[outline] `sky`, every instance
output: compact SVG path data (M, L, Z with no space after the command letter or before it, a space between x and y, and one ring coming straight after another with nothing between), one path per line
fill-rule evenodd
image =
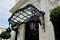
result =
M8 11L14 6L15 2L14 0L0 0L0 25L7 26L8 27L9 25L8 18L13 14Z

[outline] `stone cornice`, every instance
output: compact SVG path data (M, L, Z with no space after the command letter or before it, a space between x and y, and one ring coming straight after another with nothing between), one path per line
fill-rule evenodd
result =
M12 13L13 13L22 6L30 0L21 0L17 3L16 4L13 8L10 9L11 14Z

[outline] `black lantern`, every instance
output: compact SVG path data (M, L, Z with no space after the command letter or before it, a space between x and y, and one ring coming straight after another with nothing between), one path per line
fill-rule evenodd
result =
M39 16L42 14L42 11L40 11L35 7L31 4L30 4L25 7L14 12L12 16L10 17L8 21L13 24L17 22L26 22L30 20L33 15L34 17L34 15L38 17Z
M15 30L16 32L16 37L18 32L18 25L22 24L23 23L27 23L27 22L32 20L33 21L35 22L33 23L39 22L41 24L40 20L39 19L40 16L43 16L43 12L38 10L38 9L31 4L28 4L28 5L20 9L19 9L12 14L12 15L8 20L11 25L12 29ZM17 37L16 38L15 40L17 40ZM38 20L38 21L37 22L37 20ZM17 30L17 31L16 31L16 30Z

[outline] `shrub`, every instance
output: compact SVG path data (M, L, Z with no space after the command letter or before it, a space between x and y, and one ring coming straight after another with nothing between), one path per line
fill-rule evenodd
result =
M9 39L11 36L10 32L7 32L5 31L1 33L0 37L4 39Z
M50 20L54 26L55 27L59 27L60 29L60 6L57 6L57 7L52 10L51 9Z

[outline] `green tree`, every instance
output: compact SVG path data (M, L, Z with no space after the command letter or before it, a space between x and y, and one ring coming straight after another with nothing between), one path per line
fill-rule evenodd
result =
M55 30L56 40L59 40L60 36L60 6L58 6L52 10L51 9L50 20L51 21L53 25ZM59 36L59 37L58 38L58 36Z
M4 39L9 39L11 36L9 32L4 31L4 32L1 33L0 37Z
M4 39L9 39L11 36L10 31L11 33L11 29L9 28L7 28L5 32L4 30L0 35L1 38Z
M56 8L52 10L50 15L50 19L52 22L54 26L55 27L59 27L60 30L60 6L57 6Z

